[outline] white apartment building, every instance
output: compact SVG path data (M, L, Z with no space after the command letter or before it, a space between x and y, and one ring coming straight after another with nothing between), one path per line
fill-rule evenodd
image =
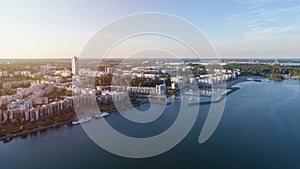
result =
M129 86L125 89L128 91L134 93L141 94L145 94L160 95L165 94L166 90L166 88L165 84L160 84L162 85L156 85L156 87L141 87Z

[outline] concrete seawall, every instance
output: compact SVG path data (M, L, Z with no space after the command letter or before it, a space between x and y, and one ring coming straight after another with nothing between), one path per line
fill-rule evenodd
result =
M207 101L203 101L191 103L189 103L189 106L195 106L201 104L199 105L208 104L217 103L222 101L226 96L234 92L235 91L236 91L240 88L236 87L235 87L228 89L225 91L219 96L215 99Z

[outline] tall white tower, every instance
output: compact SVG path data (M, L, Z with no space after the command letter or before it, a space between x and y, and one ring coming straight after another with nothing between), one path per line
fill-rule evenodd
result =
M72 74L74 75L78 75L78 62L77 64L78 58L75 56L74 55L71 59L72 67Z

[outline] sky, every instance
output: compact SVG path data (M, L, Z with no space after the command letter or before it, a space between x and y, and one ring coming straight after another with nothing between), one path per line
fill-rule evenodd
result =
M209 0L205 1L199 0L189 0L191 1L176 0L97 0L0 0L0 59L13 58L69 58L72 56L79 56L82 50L91 37L107 24L124 16L142 12L161 12L177 16L184 19L193 24L202 31L215 47L218 52L220 57L237 58L243 57L252 58L300 58L300 0Z

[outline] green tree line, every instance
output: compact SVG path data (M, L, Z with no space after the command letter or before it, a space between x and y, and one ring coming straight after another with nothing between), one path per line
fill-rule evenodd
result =
M253 64L231 64L224 67L227 67L225 68L231 70L236 69L240 69L241 73L241 75L254 75L266 77L272 80L281 80L283 79L283 75L289 75L293 77L300 77L300 66L291 66L273 65Z

